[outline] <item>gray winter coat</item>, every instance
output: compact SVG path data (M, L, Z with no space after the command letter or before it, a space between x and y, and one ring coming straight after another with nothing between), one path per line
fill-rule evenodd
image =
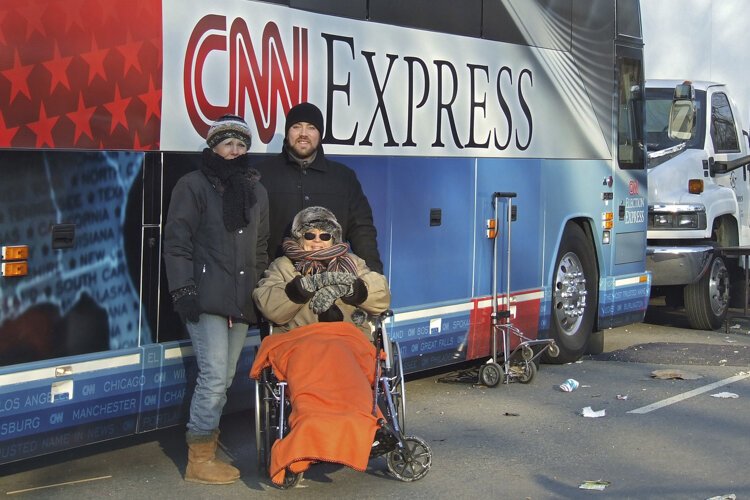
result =
M257 323L252 294L256 284L268 264L267 243L269 232L268 196L265 188L259 183L253 184L257 201L250 209L248 226L229 232L223 222L221 185L216 178L211 180L201 171L197 170L187 174L180 179L173 190L165 229L164 258L169 288L171 292L187 286L197 287L201 312L225 316L251 323Z

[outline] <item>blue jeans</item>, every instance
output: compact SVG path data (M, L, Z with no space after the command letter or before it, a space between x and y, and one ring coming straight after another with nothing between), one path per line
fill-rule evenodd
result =
M187 425L188 432L194 435L208 435L218 428L222 411L227 400L227 391L232 382L236 369L238 360L248 332L248 325L243 323L234 323L230 329L227 317L203 313L197 323L187 322L186 326L192 341L198 368L197 384L191 401L189 421Z

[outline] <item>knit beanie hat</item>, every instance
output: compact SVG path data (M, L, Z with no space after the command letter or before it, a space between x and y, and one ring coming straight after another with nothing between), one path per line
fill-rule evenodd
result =
M324 133L324 124L321 110L316 106L308 102L303 102L292 107L287 114L285 126L285 138L288 134L288 132L292 125L299 122L306 122L315 126L322 137Z
M226 114L217 119L212 125L209 130L206 139L207 145L212 148L229 138L235 138L244 142L249 150L251 143L251 131L244 119L236 115Z
M322 231L331 233L336 243L342 242L342 229L335 216L331 211L326 208L318 206L314 206L303 209L294 217L291 232L293 238L299 240L305 232L311 229L318 229Z

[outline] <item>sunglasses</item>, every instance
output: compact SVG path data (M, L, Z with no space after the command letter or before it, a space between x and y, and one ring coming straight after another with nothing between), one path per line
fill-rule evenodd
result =
M304 239L310 241L315 240L316 236L321 240L319 241L327 241L331 240L332 236L332 234L328 233L322 233L318 234L310 232L307 232L303 234L304 238Z

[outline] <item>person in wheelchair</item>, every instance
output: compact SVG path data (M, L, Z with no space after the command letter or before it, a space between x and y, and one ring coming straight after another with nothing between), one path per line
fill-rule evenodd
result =
M292 237L285 239L282 245L284 255L274 260L264 274L253 293L253 299L264 317L273 324L272 333L287 332L301 326L321 322L351 322L371 339L371 329L366 320L368 314L376 315L388 309L391 296L385 276L369 269L364 260L349 251L348 245L341 240L341 227L333 213L326 208L314 206L303 209L294 218L291 231Z
M256 380L256 440L259 468L267 473L275 485L284 488L295 486L311 464L330 461L364 472L370 458L387 453L388 469L400 479L409 481L421 478L430 468L430 449L424 441L398 434L399 426L385 424L402 410L403 377L398 377L400 390L392 395L390 379L381 376L383 362L389 357L382 352L383 337L382 320L391 300L386 277L372 270L341 241L341 228L332 211L322 207L310 207L298 212L293 221L291 235L282 244L285 255L272 262L252 295L259 310L273 325L272 335L264 336L249 375ZM381 444L384 426L391 430L390 448ZM376 333L374 342L368 316L375 319ZM386 407L382 401L385 396L392 403Z

